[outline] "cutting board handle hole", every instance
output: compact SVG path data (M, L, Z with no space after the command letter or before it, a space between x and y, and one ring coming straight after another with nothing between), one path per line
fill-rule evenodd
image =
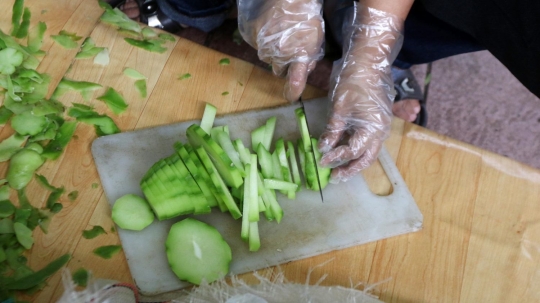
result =
M375 194L381 196L387 196L393 193L393 188L392 184L382 166L382 165L378 159L373 165L363 171L363 176L371 191Z

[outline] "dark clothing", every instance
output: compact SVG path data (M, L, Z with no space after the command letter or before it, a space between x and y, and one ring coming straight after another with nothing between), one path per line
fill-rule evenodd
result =
M417 0L413 6L405 22L404 35L404 44L394 64L401 68L407 68L412 65L430 62L451 56L486 49L492 53L517 79L535 95L540 97L540 36L538 32L540 28L540 19L537 15L540 11L540 0L516 0L512 1L490 0ZM325 17L331 38L340 45L341 29L343 17L353 4L353 0L325 0Z

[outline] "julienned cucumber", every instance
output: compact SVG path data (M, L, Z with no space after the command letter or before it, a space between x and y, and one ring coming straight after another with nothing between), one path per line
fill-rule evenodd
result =
M222 278L228 273L232 255L231 248L218 231L213 227L205 223L191 218L187 218L172 225L165 244L167 257L170 267L180 280L184 280L197 285L204 281L211 283Z
M306 187L316 191L324 189L329 183L331 173L331 169L322 167L319 164L322 156L317 147L318 140L310 137L306 119L305 113L303 108L297 108L295 111L296 118L301 135L301 137L298 141L298 149L300 161L300 165L306 181Z
M141 180L141 187L149 204L159 220L169 219L180 215L209 213L212 207L217 207L223 212L228 211L234 219L242 219L241 237L247 242L250 251L257 251L261 245L259 231L260 213L264 213L268 221L280 222L283 217L283 210L277 201L276 190L294 199L301 186L301 171L306 182L306 188L316 190L327 185L330 175L330 169L317 166L321 156L317 149L311 147L317 145L317 140L309 137L305 115L300 109L295 112L301 135L297 145L299 159L297 159L294 144L281 138L273 140L276 123L276 117L269 118L265 124L253 131L251 135L252 145L251 149L245 147L240 139L232 140L227 126L213 126L216 110L214 106L208 105L201 126L193 124L185 131L189 142L178 142L174 143L175 153L156 162L147 172ZM228 273L231 256L230 248L215 228L194 219L185 219L172 226L166 244L167 254L171 268L180 279L199 285L203 280L211 282L222 277ZM130 209L113 213L114 220L120 227L129 229L144 228L148 221L133 223L128 220ZM273 142L275 144L274 151L270 149Z

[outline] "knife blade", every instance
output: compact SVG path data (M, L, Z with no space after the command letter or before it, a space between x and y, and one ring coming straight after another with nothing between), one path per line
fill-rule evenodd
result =
M324 204L324 200L320 181L318 167L318 162L315 156L314 148L315 148L310 140L309 144L311 148L311 154L313 158L313 163L315 163L315 171L316 173L318 186L321 199L321 200ZM299 97L299 102L306 118L306 124L308 131L309 134L309 138L312 138L310 129L307 117L307 113L302 99L302 96Z

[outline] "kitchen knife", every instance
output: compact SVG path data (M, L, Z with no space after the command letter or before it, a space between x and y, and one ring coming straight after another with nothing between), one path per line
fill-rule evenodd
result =
M321 186L318 168L318 162L315 156L314 147L310 139L309 145L311 146L311 154L313 158L313 163L315 163L315 170L317 178L318 186L321 199L322 203L324 200ZM299 98L299 102L306 118L305 120L306 122L307 129L309 134L309 138L312 138L307 117L307 113L305 109L302 99L301 95Z

